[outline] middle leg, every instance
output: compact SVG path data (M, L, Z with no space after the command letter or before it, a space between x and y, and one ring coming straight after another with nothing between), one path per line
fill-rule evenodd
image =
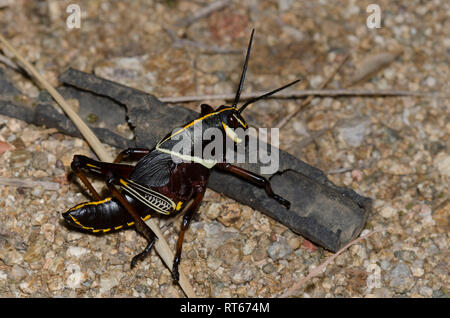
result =
M204 187L198 187L196 190L196 195L195 195L193 203L189 206L188 210L184 214L180 232L177 243L176 254L174 258L174 261L172 269L172 277L175 282L178 282L179 278L179 274L178 267L180 263L181 259L182 246L184 238L185 231L186 231L195 213L198 209L203 199L206 188Z

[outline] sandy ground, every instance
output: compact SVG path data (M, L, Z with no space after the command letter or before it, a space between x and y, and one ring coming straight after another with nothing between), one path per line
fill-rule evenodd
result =
M449 1L376 1L381 10L381 28L370 29L367 25L369 1L233 1L224 8L184 26L177 26L205 6L208 1L21 1L0 8L0 32L56 86L58 74L69 67L96 74L143 90L160 97L226 93L234 92L242 66L243 54L234 51L245 49L251 28L257 28L244 92L275 88L302 75L306 80L296 88L317 88L348 52L351 57L326 88L379 89L449 92L450 6ZM363 234L376 230L380 232L354 245L338 257L321 273L298 288L292 295L296 297L448 297L449 275L448 235L450 158L449 147L449 99L434 97L317 97L280 131L280 147L327 172L332 181L374 199L374 205ZM11 149L0 153L0 176L49 181L59 184L59 190L0 186L0 297L183 297L182 289L172 283L170 273L155 252L132 271L129 267L130 259L145 246L145 240L131 230L100 236L77 233L64 225L60 213L89 198L77 183L68 179L70 161L74 153L93 155L84 141L0 115L0 141ZM186 272L198 295L205 297L278 297L333 254L312 244L261 213L208 190L204 202L186 235L181 268ZM249 123L271 128L300 105L301 99L263 101L248 110ZM30 80L0 63L25 97L35 98L40 91ZM81 9L80 29L67 29L68 3L78 3ZM386 55L395 57L387 66L356 82L357 77ZM175 246L180 219L166 232L170 245ZM179 39L174 42L164 27L172 30ZM198 102L184 105L198 110ZM215 106L224 101L209 101ZM114 154L120 149L107 148Z

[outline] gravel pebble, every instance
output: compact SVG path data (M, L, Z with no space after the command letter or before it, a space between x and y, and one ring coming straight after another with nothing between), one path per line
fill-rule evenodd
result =
M47 170L49 162L48 161L48 155L44 152L40 151L36 151L32 153L32 160L31 165L32 163L33 168L40 170Z
M287 243L285 238L280 238L279 240L270 245L267 249L268 254L270 258L276 261L277 260L286 259L291 255L292 251L292 250L291 246Z
M384 206L380 212L381 216L383 216L385 218L389 218L393 217L396 213L395 209L393 207L389 206Z
M397 292L401 294L405 293L411 289L415 285L415 281L409 267L404 262L400 262L390 271L389 278L389 286Z
M231 272L229 275L233 283L238 284L240 284L248 282L252 280L254 276L253 271L250 266L246 264L241 262L236 264L232 266Z
M344 120L338 123L338 128L337 130L341 139L348 145L352 147L357 147L361 145L364 139L366 134L368 133L368 129L370 124L370 119L366 117L356 117Z

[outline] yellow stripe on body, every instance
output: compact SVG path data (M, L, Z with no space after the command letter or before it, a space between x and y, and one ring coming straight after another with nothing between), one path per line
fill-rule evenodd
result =
M243 123L237 116L233 114L233 117L245 128L247 128L247 123Z
M70 216L74 222L82 228L86 230L89 230L93 232L93 233L97 233L101 231L104 233L108 232L114 229L115 230L123 229L124 225L120 225L113 228L98 229L91 227L87 227L83 225L75 218L71 215ZM151 215L146 215L145 217L141 217L141 219L144 221L148 221L146 220L150 219ZM127 222L126 226L130 227L134 225L136 223L133 221L128 223Z
M80 221L74 217L75 216L69 214L69 215L74 222L75 223L83 229L88 230L94 233L97 233L101 231L104 233L108 232L114 229L114 230L118 230L124 227L124 225L120 225L113 228L95 229L97 228L92 227L88 227L80 223ZM85 202L87 203L80 204L70 209L69 212L72 211L82 208L83 206L92 205L96 205L104 203L109 201L113 198L109 197L103 200L99 201ZM150 214L140 218L144 221L148 220L151 216ZM130 222L125 225L128 226L132 226L136 223L134 222Z
M95 201L87 202L80 204L70 209L69 212L72 211L76 210L88 205L97 205L102 204L111 200L113 198L109 197L103 200L99 201Z
M224 111L233 109L233 107L228 107L216 112L211 113L206 115L191 122L178 131L173 134L157 144L156 148L159 148L159 145L170 139L174 136L178 134L195 124L203 120L208 117L215 115Z
M123 189L129 193L133 197L152 209L157 212L166 215L168 215L173 211L169 210L165 211L160 208L157 204L153 203L148 200L143 196L142 196L140 191L144 192L146 195L150 196L156 200L158 200L164 204L170 205L172 210L176 208L175 203L168 197L156 191L142 185L131 180L126 181L120 178L119 182L123 185ZM139 189L139 191L135 189Z
M225 111L235 109L232 107L228 107L219 111L208 114L191 122L176 132L165 139L159 142L155 147L155 149L161 152L174 156L178 157L184 161L191 161L202 165L209 169L211 169L218 162L210 159L204 159L199 157L186 155L182 154L166 149L160 147L163 143L192 126L199 122L203 121L204 119L222 112Z
M242 141L234 131L228 126L223 122L222 123L222 124L224 128L226 134L236 143L241 143Z

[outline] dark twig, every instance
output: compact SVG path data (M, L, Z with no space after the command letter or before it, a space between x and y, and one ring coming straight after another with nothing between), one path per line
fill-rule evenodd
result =
M226 7L231 4L231 0L218 0L204 7L197 11L193 14L183 19L180 20L175 24L179 27L186 27L199 20L208 16L213 13L213 12L218 11Z

